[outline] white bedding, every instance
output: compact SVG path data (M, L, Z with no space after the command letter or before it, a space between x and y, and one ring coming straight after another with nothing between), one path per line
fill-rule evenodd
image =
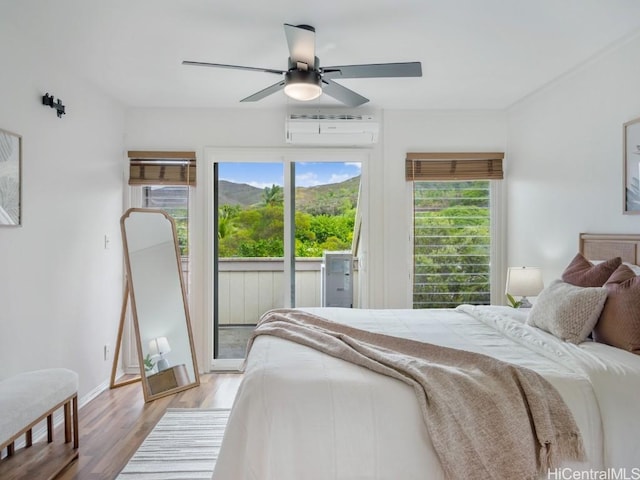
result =
M432 446L412 388L401 382L280 338L260 335L256 340L247 361L245 376L233 407L214 474L213 480L414 479L445 479ZM325 308L308 308L303 310L359 328L481 353L536 370L555 386L571 410L583 436L588 461L571 467L579 469L640 468L640 419L638 401L640 397L640 357L601 344L585 343L578 346L563 342L540 330L524 325L527 313L506 307L463 307L453 310L368 310Z

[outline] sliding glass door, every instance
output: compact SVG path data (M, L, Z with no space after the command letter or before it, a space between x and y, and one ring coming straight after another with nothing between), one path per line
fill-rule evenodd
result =
M295 216L295 307L305 307L328 306L333 302L327 302L326 273L336 274L336 266L342 270L341 275L331 275L341 284L332 290L342 297L341 306L352 306L354 302L353 268L344 270L345 261L351 263L354 250L354 238L355 222L360 189L361 167L360 162L331 162L296 162L294 206ZM327 252L341 253L329 268L325 263Z
M335 154L319 160L303 161L297 156L262 159L257 155L253 158L249 155L228 160L221 155L213 162L212 235L212 273L213 359L222 361L244 359L247 340L261 315L274 308L322 306L323 260L326 252L339 252L350 255L354 250L355 226L360 195L361 162L346 161ZM352 288L347 294L354 296Z
M284 263L284 176L282 163L235 162L217 163L217 177L215 181L217 225L215 253L215 294L217 310L214 327L214 358L228 359L244 358L246 343L260 315L270 309L284 307L283 281Z

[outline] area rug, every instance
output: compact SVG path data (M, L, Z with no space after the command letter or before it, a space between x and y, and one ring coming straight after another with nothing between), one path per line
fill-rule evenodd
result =
M229 409L206 410L202 409L168 409L167 411L144 441L117 478L119 480L169 480L210 479L215 466L229 414Z

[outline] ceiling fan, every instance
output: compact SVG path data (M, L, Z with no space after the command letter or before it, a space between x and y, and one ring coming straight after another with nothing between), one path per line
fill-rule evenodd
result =
M408 77L422 77L421 62L370 64L323 67L319 66L319 59L315 55L315 28L308 25L295 25L284 24L285 33L289 49L288 70L282 70L192 61L182 61L183 65L203 66L265 72L279 75L283 78L274 84L241 100L241 102L251 102L260 100L282 89L288 97L302 101L308 101L319 97L323 92L350 107L356 107L369 101L368 99L334 81L335 80L353 78Z

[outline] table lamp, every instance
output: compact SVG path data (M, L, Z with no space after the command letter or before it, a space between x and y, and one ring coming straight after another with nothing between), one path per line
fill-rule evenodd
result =
M156 364L159 372L168 368L169 368L169 364L164 355L170 352L171 350L169 343L166 337L158 337L153 339L149 343L149 353L152 357L159 356L159 358Z
M505 293L515 297L516 296L521 297L519 308L530 308L533 306L526 297L533 296L537 296L544 288L542 277L541 269L537 267L509 267L507 274L506 289Z

